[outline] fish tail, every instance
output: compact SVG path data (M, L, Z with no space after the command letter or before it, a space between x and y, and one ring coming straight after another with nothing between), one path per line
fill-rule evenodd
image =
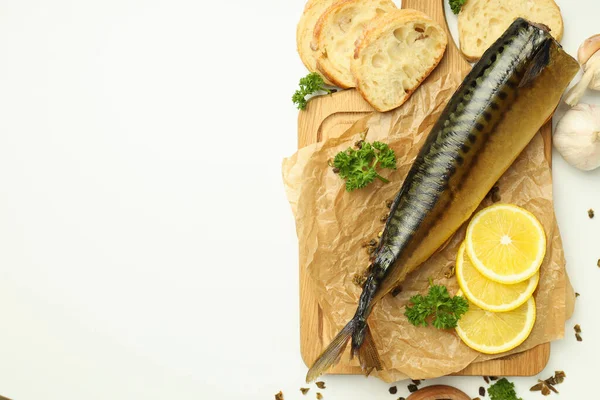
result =
M382 363L376 348L372 334L366 321L359 320L353 336L352 345L352 356L357 355L358 357L361 368L367 377L371 373L373 369L380 370L382 369Z
M361 318L357 316L352 319L337 335L323 352L317 359L307 373L306 378L306 382L308 383L314 380L338 363L350 339L352 338L352 349L351 356L358 356L361 367L367 376L374 369L381 370L382 366L373 338L367 323Z
M306 382L309 383L314 380L338 363L348 343L354 332L357 321L356 319L352 319L337 335L331 342L329 345L316 360L307 373L306 378Z

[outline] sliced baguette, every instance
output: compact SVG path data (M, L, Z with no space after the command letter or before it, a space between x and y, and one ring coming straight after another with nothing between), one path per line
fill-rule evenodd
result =
M310 72L318 72L317 67L317 54L311 47L311 43L313 40L315 26L319 18L336 0L309 0L306 4L304 11L297 26L296 38L297 44L297 50L303 63Z
M487 49L506 29L516 18L521 17L533 22L543 24L549 27L551 35L560 42L563 34L563 21L559 6L552 0L467 0L458 16L458 26L460 47L462 52L469 61L477 61Z
M317 69L330 81L335 85L342 88L348 88L355 87L355 80L349 68L354 51L356 41L360 36L365 26L376 17L397 9L392 0L342 0L335 3L325 11L317 21L314 32L314 44L318 53L317 62Z
M351 68L357 83L357 88L366 100L376 109L381 112L389 111L403 104L438 64L442 58L447 45L447 36L444 29L426 15L416 10L404 9L390 12L375 20L365 28L363 35L357 43Z

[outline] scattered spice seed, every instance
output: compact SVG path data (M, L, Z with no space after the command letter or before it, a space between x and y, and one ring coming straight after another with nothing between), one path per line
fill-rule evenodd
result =
M392 204L393 204L393 200L387 200L386 202L386 206L387 208L391 208Z
M576 324L574 327L575 332L577 333L581 333L581 328L579 324Z
M417 386L414 384L409 384L411 385L407 385L409 386L407 387L410 392L413 393L419 390Z
M421 384L421 380L412 380L413 384L416 384L414 385L419 386Z
M480 387L479 390L479 395L483 397L485 396L486 392L485 388L484 387Z
M311 388L300 388L301 393L304 395L308 394L307 393L310 389Z
M545 380L538 380L538 383L530 388L530 391L540 391L544 396L548 396L552 392L559 394L558 390L554 386L563 382L566 376L565 371L555 371L555 375Z
M499 379L498 378L497 376L489 376L489 378L491 381L495 381Z
M564 371L555 371L555 375L554 377L557 383L558 384L562 383L566 377L566 375Z
M316 395L316 399L319 400L323 399L323 395L319 392L317 392Z
M589 209L588 211L588 215L590 219L593 219L595 214L594 215L594 211L593 209Z
M275 395L275 400L284 400L284 397L282 391L281 391L276 394Z
M543 386L541 390L542 395L547 396L550 394L550 390L547 386Z
M325 382L321 381L317 381L316 383L315 381L315 385L320 389L325 389L325 387L326 389Z
M341 170L337 167L333 167L332 171L334 172L332 173L338 174L340 171Z
M495 203L499 202L501 201L501 197L499 193L500 192L494 192L492 195L492 202Z
M369 254L370 255L374 253L376 249L375 247L367 247L366 251L368 255Z
M392 395L397 393L397 387L395 386L393 386L389 388L389 393L392 394Z
M374 239L370 239L372 240L362 242L360 246L365 248L368 247L376 247L378 243L378 241Z
M448 270L444 274L447 279L448 279L452 278L455 274L455 266L453 265L451 266L450 266Z
M366 280L365 273L356 273L353 277L352 282L356 285L360 287L363 287Z
M394 298L395 297L402 292L402 287L403 286L399 285L392 290L391 294Z
M380 219L380 222L386 222L389 215L390 214L385 213L387 214L382 215Z
M499 202L501 199L501 195L500 197L499 190L500 190L498 186L493 186L491 190L488 193L487 197L491 198L491 201L494 203Z
M582 338L580 334L578 333L576 333L575 336L576 336L576 340L579 342L582 342Z
M600 259L598 259L597 265L600 269Z
M407 400L403 397L400 397L396 400Z
M487 376L483 376L484 381L488 384L490 383L489 377Z
M576 299L577 298L581 296L580 295L577 291L575 294Z
M361 149L364 142L364 140L360 140L356 142L355 145L358 149Z
M531 386L530 391L541 391L541 394L545 396L547 396L550 394L550 390L547 383L541 380L538 380L538 383L532 387Z
M541 391L544 384L545 383L541 382L536 384L530 388L530 391Z

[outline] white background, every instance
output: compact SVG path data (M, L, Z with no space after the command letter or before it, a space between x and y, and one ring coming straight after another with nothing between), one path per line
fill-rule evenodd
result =
M295 28L305 1L263 0L198 1L184 0L0 0L0 323L0 394L15 399L269 399L281 389L287 400L299 399L306 368L300 359L297 243L292 215L283 190L280 168L282 159L295 151L297 111L289 100L305 70L295 51ZM574 288L582 294L564 340L553 344L550 365L540 376L546 378L556 369L565 369L568 378L559 388L565 399L583 398L597 379L596 361L600 357L598 316L600 271L595 264L600 255L600 170L588 174L576 170L554 155L556 207ZM598 31L598 0L561 0L566 26L563 44L572 55L582 40ZM325 399L393 399L407 393L403 382L396 397L387 394L388 385L377 380L354 377L326 377ZM437 379L460 387L475 398L481 377ZM543 398L525 391L536 378L514 379L524 399ZM576 343L571 326L576 322L582 325L584 342ZM595 208L599 217L589 221L587 209ZM600 97L588 96L586 101L600 103ZM313 385L306 399L315 399Z

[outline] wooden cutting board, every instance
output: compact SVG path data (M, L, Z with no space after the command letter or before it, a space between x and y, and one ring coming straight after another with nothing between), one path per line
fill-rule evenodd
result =
M329 138L339 136L349 128L356 121L374 111L372 107L354 90L347 90L313 99L308 104L307 109L299 113L298 126L298 149ZM326 321L315 297L305 266L300 265L300 308L301 354L305 363L310 366L326 345L323 334ZM540 345L528 351L500 359L472 364L455 375L522 376L530 376L538 374L547 364L550 354L550 343ZM447 31L449 42L446 52L441 62L428 79L434 79L452 72L460 72L466 75L472 66L465 61L452 39L451 34ZM402 7L416 9L424 12L447 29L444 11L444 0L402 0ZM351 364L347 358L342 358L341 362L330 372L336 374L361 374L360 367ZM544 139L546 158L551 163L551 123L547 123L541 130Z

